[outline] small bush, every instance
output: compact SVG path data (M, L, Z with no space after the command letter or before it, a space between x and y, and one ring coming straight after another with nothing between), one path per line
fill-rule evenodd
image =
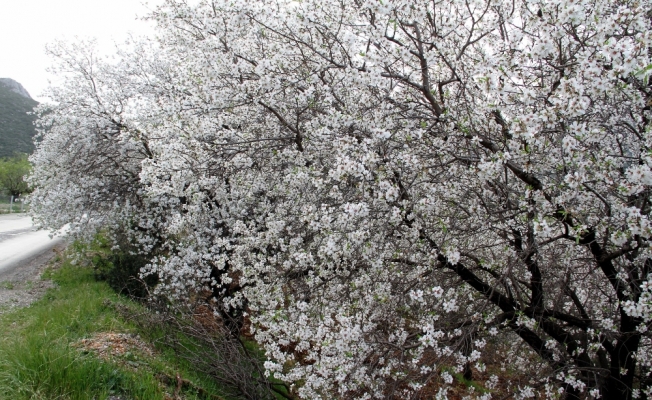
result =
M144 280L139 278L139 271L150 261L147 257L134 251L125 250L119 251L115 249L111 249L110 241L101 235L98 235L93 242L88 245L80 245L75 249L78 254L82 254L90 259L93 267L96 279L100 281L105 281L118 293L138 299L143 299L147 297L150 288L154 286L158 280L156 276L149 276ZM120 248L127 249L131 247L123 243ZM126 242L124 239L120 242Z
M193 306L174 306L165 301L149 303L149 310L145 313L133 314L133 310L118 307L118 311L125 319L134 322L149 341L157 343L166 349L174 352L176 358L185 360L197 372L211 378L229 398L256 400L293 399L286 386L272 377L265 377L263 363L265 359L263 352L252 342L243 337L234 337L206 303L200 303Z
M144 281L138 277L140 270L149 262L146 258L140 255L129 254L122 252L110 255L106 258L100 259L94 262L95 267L96 279L105 281L115 290L119 293L135 298L143 299L147 297L149 290L157 281L156 277L148 276Z

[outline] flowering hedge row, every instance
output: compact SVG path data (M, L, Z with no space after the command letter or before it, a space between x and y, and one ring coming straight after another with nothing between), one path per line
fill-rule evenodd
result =
M531 373L530 382L512 383L518 396L631 398L650 394L650 312L652 141L650 132L651 2L647 0L310 0L202 1L194 7L181 0L169 0L149 16L159 25L156 40L130 42L111 59L98 58L89 44L51 46L63 82L49 93L56 103L41 107L41 139L34 157L32 208L41 222L54 230L70 222L73 234L90 238L97 230L128 236L152 261L141 273L159 276L158 292L181 299L200 290L210 290L218 308L252 333L266 351L266 372L287 383L300 398L417 398L433 388L444 398L457 373L471 379L486 370L488 341L509 337L526 346L531 355L515 351L492 355ZM498 379L492 375L485 387L494 387ZM490 399L490 391L473 394Z

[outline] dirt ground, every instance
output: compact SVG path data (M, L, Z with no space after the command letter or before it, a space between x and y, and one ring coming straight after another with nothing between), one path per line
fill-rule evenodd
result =
M44 252L26 261L24 265L9 271L0 273L0 315L14 308L27 306L42 296L47 289L55 286L52 282L41 279L41 274L59 252L63 251L65 244L60 244L51 251Z

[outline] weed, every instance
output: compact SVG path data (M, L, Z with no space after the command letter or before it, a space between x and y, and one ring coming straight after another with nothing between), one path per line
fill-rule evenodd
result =
M45 296L29 307L13 310L0 316L0 400L47 399L75 400L106 399L114 395L128 398L154 400L167 398L171 392L184 399L218 399L220 392L208 377L195 372L184 360L177 360L174 354L168 352L157 355L144 355L136 349L116 356L100 357L94 351L84 351L74 345L85 339L90 340L106 332L138 333L135 325L122 319L113 305L119 305L144 312L142 307L123 296L118 295L104 282L95 281L93 269L73 266L65 259L60 269L48 269L43 276L54 280L58 287L48 290ZM183 377L184 387L179 387L176 377Z

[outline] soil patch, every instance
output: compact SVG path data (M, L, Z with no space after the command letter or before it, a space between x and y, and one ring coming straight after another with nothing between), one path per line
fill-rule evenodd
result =
M141 340L139 336L123 333L106 332L96 333L93 337L87 339L83 339L78 342L71 345L83 351L95 353L101 359L107 360L114 357L120 357L136 352L150 357L153 356L153 351L149 345Z

